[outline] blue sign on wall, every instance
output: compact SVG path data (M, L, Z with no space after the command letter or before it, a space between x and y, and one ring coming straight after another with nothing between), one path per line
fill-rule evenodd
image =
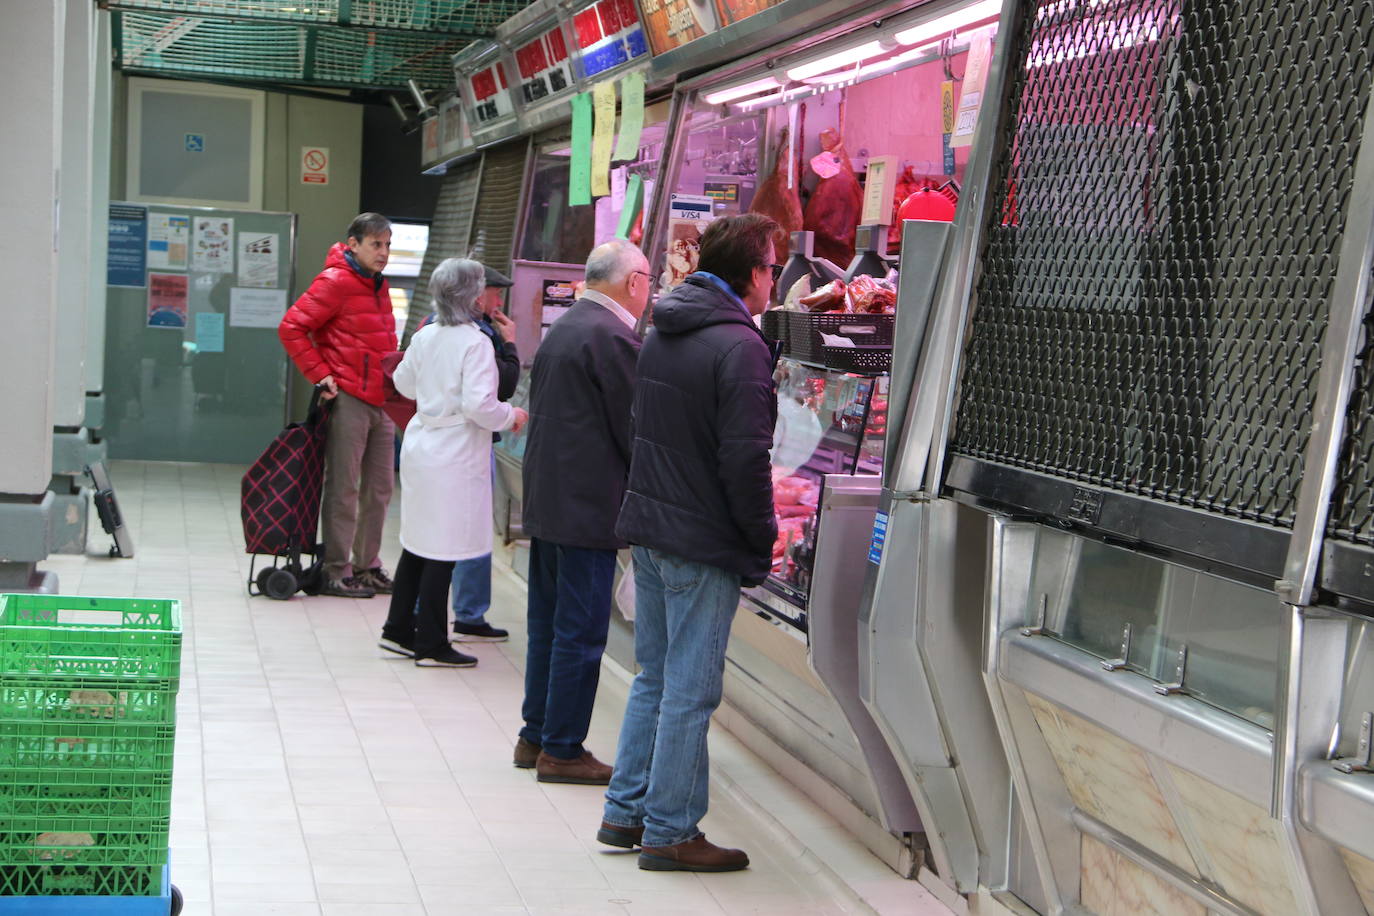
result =
M204 152L205 146L204 134L195 133L185 133L185 150L189 152Z
M880 566L889 517L886 513L878 512L875 517L872 538L868 555L868 562Z
M112 202L109 207L108 224L108 245L107 284L114 287L145 287L147 227L147 207Z

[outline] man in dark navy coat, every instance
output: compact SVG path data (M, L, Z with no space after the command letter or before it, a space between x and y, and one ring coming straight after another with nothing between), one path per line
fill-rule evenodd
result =
M531 537L528 604L528 643L522 730L513 756L516 767L535 767L539 781L605 785L612 771L583 746L589 727L608 630L617 551L628 545L614 532L630 461L630 408L640 339L634 328L647 303L650 287L649 264L639 248L617 239L595 248L586 262L586 292L548 331L537 352L531 371L528 436L523 465L523 528Z
M698 827L708 805L707 730L721 698L725 652L742 585L759 585L768 574L776 535L770 457L776 413L771 349L753 321L769 301L774 275L773 220L757 213L714 220L701 237L699 269L654 306L652 330L642 348L633 404L634 434L629 484L615 531L632 544L636 585L635 654L640 670L631 687L598 841L623 848L641 847L641 870L722 872L746 868L750 861L744 852L710 844Z

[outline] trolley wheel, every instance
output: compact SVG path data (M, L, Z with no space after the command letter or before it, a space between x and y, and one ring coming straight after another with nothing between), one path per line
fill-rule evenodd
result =
M286 600L293 596L298 588L298 583L295 575L285 568L269 568L264 581L260 578L259 587L268 597L278 600Z
M258 570L256 577L256 585L260 594L267 594L267 583L269 578L276 568L269 566L265 566Z
M182 894L176 885L171 885L170 890L171 903L170 904L170 916L177 916L181 913L184 903Z

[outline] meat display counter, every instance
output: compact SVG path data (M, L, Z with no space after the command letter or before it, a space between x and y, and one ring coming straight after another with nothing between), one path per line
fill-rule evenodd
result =
M773 570L763 586L745 591L752 604L804 634L808 629L808 607L813 594L813 577L817 569L818 538L825 507L827 476L872 477L875 508L881 469L886 420L888 376L851 373L784 358L778 361L776 372L778 411L772 455L775 506L779 532L773 548ZM865 543L845 544L851 536L838 541L839 550L862 557ZM872 512L856 529L871 533Z

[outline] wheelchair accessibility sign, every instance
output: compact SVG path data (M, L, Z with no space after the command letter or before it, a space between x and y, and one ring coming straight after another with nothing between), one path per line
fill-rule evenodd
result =
M185 151L192 152L204 152L205 148L205 139L203 134L197 133L186 133L184 136L184 143Z

